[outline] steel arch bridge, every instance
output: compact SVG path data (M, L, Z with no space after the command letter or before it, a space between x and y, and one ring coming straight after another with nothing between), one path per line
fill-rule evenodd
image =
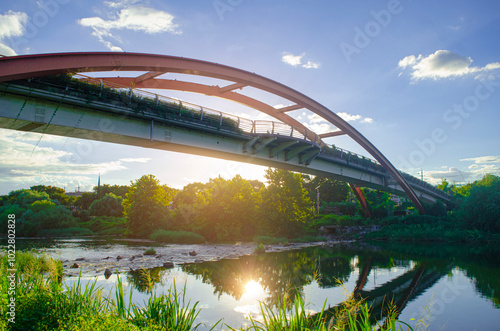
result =
M333 112L313 99L293 89L273 80L247 71L224 65L200 60L172 56L136 53L96 52L87 53L65 53L39 54L0 58L0 82L67 73L118 71L131 71L146 72L137 77L105 77L99 78L105 81L140 88L174 90L198 93L234 101L248 106L273 117L293 127L305 136L313 134L309 129L286 113L293 110L306 109L318 115L339 129L315 137L324 138L342 135L347 135L355 141L374 158L378 161L387 172L399 185L416 206L421 214L425 214L425 210L417 195L401 174L381 152L366 138L362 134ZM290 101L292 105L277 109L261 101L234 91L245 87L252 87L275 95ZM222 87L175 80L156 78L166 73L172 73L202 76L224 80L233 83Z

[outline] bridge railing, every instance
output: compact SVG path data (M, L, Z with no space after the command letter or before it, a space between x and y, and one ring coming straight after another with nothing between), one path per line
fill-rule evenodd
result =
M216 118L220 119L220 125L222 128L224 123L232 123L232 126L244 132L254 134L270 134L287 136L310 141L317 144L321 144L321 140L317 134L312 131L305 129L304 133L290 125L280 122L260 120L252 120L198 105L139 89L135 89L131 87L127 87L100 79L96 79L91 77L76 73L73 77L88 84L101 87L101 89L108 88L119 91L125 94L130 98L153 101L158 105L165 103L170 104L174 104L180 107L185 108L192 112L197 113L199 120L204 121L208 118L212 119Z
M199 120L204 121L210 120L213 124L214 119L219 119L219 127L224 127L224 123L232 128L236 128L246 133L257 134L267 134L287 136L309 141L322 146L322 153L326 155L342 159L349 163L353 164L377 171L385 172L385 169L376 161L361 155L337 147L333 145L325 144L316 133L305 128L300 130L290 125L280 122L265 120L252 120L198 105L139 89L128 87L83 75L78 74L73 77L92 85L98 85L102 89L105 87L120 91L127 94L131 98L146 100L153 100L158 104L165 103L170 104L174 104L178 107L184 108L197 114Z
M451 195L424 181L416 177L404 172L400 171L399 171L402 176L404 177L407 182L411 184L412 183L419 185L419 186L428 190L436 194L447 198L451 198Z
M257 120L253 121L254 128L251 133L269 134L276 135L287 136L310 141L315 143L321 146L321 140L318 135L314 132L306 129L302 132L292 126L281 122L277 122L265 120Z

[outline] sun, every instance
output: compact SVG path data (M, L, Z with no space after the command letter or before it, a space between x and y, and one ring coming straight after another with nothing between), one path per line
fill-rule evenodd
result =
M262 286L257 282L253 280L249 280L244 286L245 291L244 293L247 298L258 298L262 296L265 292Z

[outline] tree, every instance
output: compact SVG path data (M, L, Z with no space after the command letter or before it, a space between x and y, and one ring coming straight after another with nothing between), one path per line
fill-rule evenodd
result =
M127 194L123 202L124 209L123 213L127 220L128 230L131 235L139 237L149 236L154 229L164 227L168 219L168 207L172 199L172 195L168 195L174 191L168 192L153 175L144 175L139 179L132 183Z
M267 186L261 189L260 193L261 197L260 212L261 232L276 236L283 236L292 237L300 235L304 228L305 223L313 217L314 213L314 209L313 204L302 184L302 178L300 174L294 173L286 170L267 168L265 175L267 182Z
M112 193L108 193L99 199L94 201L91 205L89 209L90 215L95 216L106 216L123 217L123 209L122 202L123 198L116 195Z
M327 203L340 202L344 202L348 197L349 188L347 184L348 183L318 176L312 177L308 175L302 175L304 188L308 191L308 195L312 201L316 201L317 196L317 192L316 188L318 188L320 195L320 200Z
M59 204L49 200L40 200L32 203L28 210L23 215L21 219L19 231L20 234L26 236L35 236L40 230L45 229L65 228L76 225L76 222L70 211L65 207Z
M387 217L389 211L393 209L396 204L391 200L391 196L389 193L382 191L370 189L362 188L362 191L368 204L371 214L373 218L380 218Z
M255 232L255 217L257 205L257 196L252 185L246 180L242 179L240 175L236 175L233 179L229 180L224 179L220 176L209 181L206 185L204 190L199 193L200 197L199 201L204 203L199 207L196 220L201 233L208 239L226 240L235 239L251 238Z
M464 198L462 203L457 212L458 216L469 228L476 229L498 233L500 229L500 177L489 174L484 176L481 180L475 182L471 185L470 194L468 197Z
M90 193L84 192L86 193L82 193L82 195L76 199L75 204L75 205L79 207L83 210L88 210L93 202L98 199L98 195L95 193Z
M67 206L73 203L74 202L74 198L70 197L71 196L66 195L65 190L61 188L53 186L39 185L35 185L37 186L32 186L31 185L30 190L38 192L43 192L47 193L52 200L56 200L60 202L60 204Z
M117 196L124 198L126 194L127 194L129 190L129 186L125 185L114 185L105 184L98 186L94 186L93 190L94 190L95 194L100 198L104 197L107 193L112 193Z

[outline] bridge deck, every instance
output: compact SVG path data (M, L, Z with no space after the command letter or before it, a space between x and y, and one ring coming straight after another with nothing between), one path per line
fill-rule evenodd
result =
M62 84L58 81L46 81L35 79L0 84L3 101L0 127L18 130L45 133L83 138L212 156L270 166L277 165L297 171L330 177L399 194L403 191L380 164L367 158L335 147L322 144L317 135L307 132L303 134L287 124L269 121L255 121L201 107L194 109L180 101L172 102L136 95L136 91L107 89L102 86ZM408 175L408 180L421 199L433 202L438 198L445 201L450 200L447 194L422 181L416 180ZM192 135L216 141L215 148L203 143L193 143ZM102 126L104 120L116 126L114 132L107 132ZM226 140L227 146L220 146L221 138ZM172 140L173 131L177 133L179 139ZM119 133L117 127L124 125L123 131Z

